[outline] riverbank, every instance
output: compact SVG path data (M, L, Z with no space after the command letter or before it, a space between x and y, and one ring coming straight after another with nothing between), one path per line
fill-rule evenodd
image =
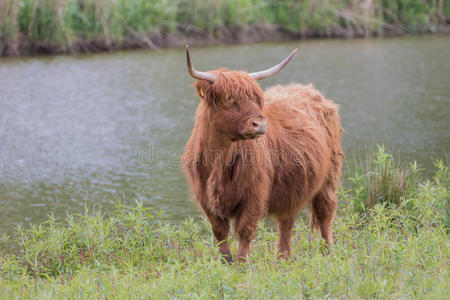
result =
M8 298L107 298L111 299L134 298L244 298L248 299L323 298L410 298L443 299L448 295L450 278L448 267L450 248L448 236L450 229L450 180L448 168L442 161L435 161L435 175L425 179L416 163L401 166L381 147L369 162L356 166L346 166L353 169L344 180L346 186L339 191L340 206L334 225L335 242L329 254L324 254L323 241L314 235L310 241L308 219L300 218L295 224L292 243L293 253L291 261L276 260L276 247L277 235L273 227L261 224L252 247L252 255L249 264L229 265L220 262L208 222L186 219L179 225L172 225L164 220L164 214L144 207L141 202L132 208L118 204L115 212L106 217L98 211L68 217L63 221L50 217L48 221L27 229L19 228L15 236L1 238L0 267L0 294ZM232 252L236 253L237 243L235 239L231 242Z
M182 46L186 43L193 45L202 45L287 40L305 38L345 38L426 33L450 33L450 5L448 1L438 0L423 1L419 0L372 1L368 0L346 1L294 1L254 0L242 1L198 0L144 1L107 0L103 1L75 0L58 1L50 0L8 0L0 3L0 56L14 56L44 54L83 53L135 48L158 48Z

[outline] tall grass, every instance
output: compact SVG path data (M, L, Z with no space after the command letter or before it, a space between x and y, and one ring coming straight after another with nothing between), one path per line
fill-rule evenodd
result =
M445 23L450 13L450 1L438 0L341 0L307 0L303 1L289 0L100 0L1 0L0 5L0 54L5 55L42 52L75 52L136 46L149 47L163 46L171 43L166 35L180 32L182 37L194 32L201 32L208 35L219 36L221 32L257 27L278 26L294 35L313 36L367 36L375 34L382 35L385 31L406 32L423 32L432 30L440 23Z
M354 193L354 199L353 203L357 212L363 212L368 209L379 203L393 204L398 205L415 196L417 189L417 184L420 180L422 171L417 162L413 162L406 166L402 166L399 162L395 161L393 155L386 151L384 146L379 146L377 152L371 156L373 157L364 163L357 163L352 166L354 173L347 179Z
M418 175L420 168L409 166L403 168L381 147L364 171L364 179L350 179L348 185L339 191L340 207L334 225L335 242L329 254L324 253L322 240L316 236L310 239L308 220L300 217L295 224L292 243L293 250L292 259L285 261L276 259L277 234L272 227L260 224L256 238L252 245L252 255L249 264L228 265L219 261L209 223L188 218L176 226L164 221L164 213L147 208L138 202L132 208L117 204L116 210L107 216L95 210L61 220L50 217L46 222L28 228L18 227L16 235L2 238L0 257L0 295L9 298L68 298L73 299L96 298L120 299L125 298L240 298L257 299L352 298L407 299L411 298L444 299L448 297L450 286L448 263L450 259L449 227L450 185L448 167L441 161L436 161L436 174L427 180ZM237 241L230 236L232 252L236 253ZM361 178L359 167L350 178Z

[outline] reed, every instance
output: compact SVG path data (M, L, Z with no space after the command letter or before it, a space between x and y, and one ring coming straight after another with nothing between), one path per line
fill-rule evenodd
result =
M276 28L286 31L293 37L322 36L326 37L339 36L361 36L382 35L386 33L416 33L432 31L441 23L445 23L450 13L450 1L438 0L307 0L303 1L289 0L158 0L151 1L142 0L1 0L0 5L0 55L14 55L40 53L72 53L133 47L151 47L168 46L182 42L193 33L200 33L207 36L220 37L221 32L230 32L257 27Z

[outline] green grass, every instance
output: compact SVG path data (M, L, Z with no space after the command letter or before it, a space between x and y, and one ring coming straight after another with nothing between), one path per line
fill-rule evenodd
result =
M432 31L440 23L445 23L450 14L450 1L441 0L311 0L200 0L107 0L1 0L0 5L0 55L14 55L47 52L51 53L68 52L85 52L97 49L106 50L127 47L148 47L163 46L168 43L165 39L168 34L177 32L186 37L193 31L217 37L223 32L254 27L278 26L295 35L308 36L359 36L382 35L387 31L415 33Z
M299 217L294 229L292 244L293 250L292 259L285 261L276 259L277 234L272 226L260 224L256 238L252 245L250 263L230 266L219 261L208 221L187 218L177 226L164 221L164 213L145 208L141 202L129 207L118 204L115 211L107 216L95 211L69 217L59 221L52 217L45 222L27 229L18 227L17 234L11 237L3 237L0 258L0 294L5 298L79 299L90 298L114 299L133 298L192 298L309 299L325 298L434 299L446 299L450 291L450 275L448 267L450 256L450 202L450 184L448 168L441 160L436 162L434 175L426 180L415 163L404 166L395 162L393 157L381 147L373 156L373 161L353 168L353 175L344 179L345 184L339 193L340 205L334 225L335 242L329 254L325 254L323 241L314 233L311 238L307 219ZM230 237L233 254L237 246L236 240Z

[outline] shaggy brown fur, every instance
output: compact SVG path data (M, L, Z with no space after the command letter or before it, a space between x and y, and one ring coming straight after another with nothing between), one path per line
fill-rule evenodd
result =
M182 159L185 171L193 193L210 222L221 253L230 262L232 258L227 239L230 219L234 219L239 245L237 260L244 261L248 258L250 242L255 236L258 221L266 214L273 216L278 222L280 256L286 258L290 256L290 236L295 217L302 205L311 204L311 225L318 228L328 244L332 242L332 223L338 203L336 192L339 185L343 156L340 139L342 130L337 107L331 100L325 98L311 85L290 84L286 86L275 86L263 93L257 82L244 72L220 69L211 72L218 76L214 84L204 80L195 81L196 92L201 99L196 112L197 119ZM255 120L267 120L267 134L260 136L252 135L252 125Z

